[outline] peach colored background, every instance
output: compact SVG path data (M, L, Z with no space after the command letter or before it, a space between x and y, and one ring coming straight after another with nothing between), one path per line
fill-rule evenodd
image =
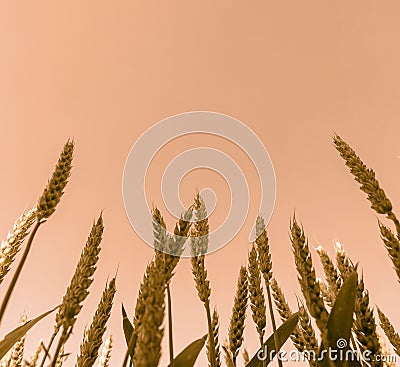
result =
M121 190L123 165L131 146L143 131L158 121L171 115L192 110L212 110L230 115L249 125L266 145L275 166L277 178L277 203L269 230L275 274L295 307L295 294L299 294L288 236L289 219L295 210L309 237L311 246L321 243L332 253L333 237L339 237L352 257L364 270L372 304L378 303L398 326L400 321L397 309L399 287L378 234L376 217L331 144L331 136L335 130L348 140L367 163L375 169L396 210L400 209L399 174L400 99L399 6L397 1L355 1L341 2L313 1L245 2L201 1L140 2L136 1L0 2L0 168L0 232L3 237L23 209L34 205L45 184L63 144L68 137L76 139L76 156L72 178L61 204L52 219L40 230L1 329L1 335L16 325L20 314L27 307L32 317L59 303L67 286L93 220L103 208L106 231L96 278L67 351L76 353L84 325L89 322L107 278L115 273L118 266L118 293L108 333L115 335L115 347L111 365L119 366L125 347L122 337L120 310L121 301L132 312L142 273L151 256L151 249L139 241L129 224L124 211ZM207 258L212 294L212 306L217 305L221 318L221 336L225 338L239 266L246 263L248 232L244 231L231 244ZM189 342L205 333L205 314L196 296L187 260L181 262L172 286L175 328L175 345L177 352ZM41 336L47 342L54 321L51 316L30 333L27 347L30 352ZM214 178L197 172L185 181L182 189L187 201L196 189ZM256 336L249 317L245 343L251 352L256 349ZM257 186L255 182L251 216L257 211ZM158 182L149 188L154 193L153 200L158 204ZM214 183L224 198L226 187L216 179ZM175 146L165 148L168 154L181 151ZM234 148L214 142L234 155ZM219 215L223 216L225 199L220 201ZM165 162L161 157L156 169L160 173ZM241 165L247 167L246 158L238 156ZM76 362L73 355L65 365L71 366ZM181 148L197 143L185 140ZM206 365L204 352L198 365ZM167 364L164 352L163 365Z

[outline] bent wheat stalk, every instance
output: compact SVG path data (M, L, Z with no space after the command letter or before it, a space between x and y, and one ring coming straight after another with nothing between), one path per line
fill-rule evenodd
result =
M37 221L33 229L20 261L5 295L0 310L0 324L3 317L12 293L28 256L34 238L41 224L54 213L57 205L61 199L65 186L67 185L70 174L72 168L72 164L74 145L73 141L67 141L61 153L53 173L42 195L39 199L36 208L36 213Z

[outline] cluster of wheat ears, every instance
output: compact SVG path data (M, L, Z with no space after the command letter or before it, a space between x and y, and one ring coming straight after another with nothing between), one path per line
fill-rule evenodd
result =
M337 243L335 261L321 246L316 249L324 271L324 279L317 278L307 238L302 227L293 215L290 225L290 238L302 296L294 313L290 308L283 292L272 273L272 263L266 226L262 217L256 219L256 240L249 250L248 265L240 267L227 336L222 344L219 332L219 316L216 308L211 308L211 288L206 268L209 228L206 208L201 196L197 194L192 205L181 216L172 232L168 231L158 208L153 208L154 255L147 267L141 284L132 320L122 305L122 323L126 341L126 352L121 367L155 367L159 365L165 327L168 340L170 367L193 367L205 345L209 367L229 366L266 367L273 359L282 367L284 360L278 353L288 338L311 367L356 366L394 366L391 349L400 357L400 336L381 309L371 306L361 272L348 256L341 245ZM92 282L100 252L103 229L103 220L101 214L92 227L70 283L59 306L29 321L22 314L20 326L8 333L0 343L0 366L61 367L67 357L72 358L65 348ZM14 269L0 309L0 323L27 258L36 233L55 211L66 186L71 172L74 146L73 141L67 141L60 155L54 171L35 208L22 214L1 244L0 255L0 283L7 276L17 254L22 252ZM192 272L199 299L204 306L207 322L207 334L191 343L179 354L174 354L170 284L185 246L190 247ZM335 134L333 143L362 189L368 196L372 209L392 223L394 230L380 221L378 225L383 243L387 250L397 276L400 282L400 223L392 210L392 205L375 177L375 173L365 165L350 146ZM116 287L115 276L106 285L91 322L84 332L83 338L75 363L76 367L109 366L112 353L112 335L104 341L107 323L111 313ZM42 319L56 312L54 328L47 342L39 341L37 348L29 358L24 355L24 345L27 331ZM259 339L259 348L251 359L244 346L244 331L248 304ZM325 351L337 350L340 339L343 354L333 356ZM269 321L273 334L267 338L265 332ZM282 323L278 326L274 315L276 310ZM392 348L385 343L388 339Z

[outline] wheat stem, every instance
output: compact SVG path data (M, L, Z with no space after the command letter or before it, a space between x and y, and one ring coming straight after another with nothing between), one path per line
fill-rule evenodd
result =
M173 338L173 334L172 313L172 306L171 293L169 284L168 283L166 287L167 291L167 298L168 318L168 329L169 345L169 349L170 367L174 367L174 363Z
M270 287L268 284L267 289L267 296L270 315L274 336L275 350L278 355L279 351L279 343L280 343L278 335L276 331L277 331L276 323L274 314L273 309L272 299ZM282 367L283 365L281 358L277 358L279 367Z
M43 367L46 359L48 358L46 357L50 357L49 353L54 341L56 337L58 332L55 331L54 330L47 347L43 346L44 351L44 355L41 362L40 367Z
M0 324L1 322L15 286L20 275L29 253L32 243L37 231L42 223L41 221L37 221L33 229L26 246L22 256L19 262L10 284L4 297L0 310Z
M64 328L58 342L53 359L51 363L50 367L55 367L57 363L59 360L59 355L68 337L68 331L65 329Z

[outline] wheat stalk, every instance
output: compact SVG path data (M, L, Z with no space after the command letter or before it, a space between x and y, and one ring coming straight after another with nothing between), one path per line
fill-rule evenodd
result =
M72 328L81 309L83 301L85 300L89 293L88 289L93 281L93 277L101 248L100 245L104 229L102 215L100 215L96 223L94 223L85 246L82 252L74 274L65 294L60 308L56 316L56 332L61 326L66 330Z
M383 330L389 341L392 345L397 355L400 356L400 335L398 334L388 318L386 316L379 308L377 308L378 314L380 321L380 325Z
M382 353L384 357L384 363L386 367L396 367L396 363L394 361L394 355L393 357L389 348L384 339L383 335L380 333L378 333L379 341L381 347Z
M62 303L56 315L56 323L53 334L46 350L50 350L52 344L61 327L62 329L62 334L59 340L55 354L51 367L55 367L56 363L56 359L60 351L62 346L67 340L71 333L77 317L82 307L83 302L89 294L88 289L93 281L93 277L101 248L100 245L104 229L102 215L100 215L96 223L94 223L75 270L74 274L63 298ZM41 367L43 367L47 354L42 360Z
M392 261L394 269L396 272L399 283L400 281L400 242L389 228L385 226L379 222L379 227L382 239L388 252L389 256Z
M360 349L364 352L368 352L375 361L371 361L371 366L374 367L382 366L382 363L379 358L381 351L378 335L377 333L375 319L373 313L369 305L369 296L368 292L365 288L363 279L361 278L358 283L356 292L355 315L356 315L353 328L359 343Z
M183 213L175 226L173 235L167 234L165 222L159 210L155 207L153 210L153 226L154 246L156 255L154 260L157 267L162 268L164 271L166 285L168 309L168 330L169 342L170 364L173 365L173 341L172 318L171 304L172 306L171 294L169 285L175 269L183 252L185 243L188 237L189 231L191 227L191 220L193 213L192 207L190 208Z
M368 200L372 203L371 208L379 214L383 214L394 223L397 234L397 240L389 229L382 225L380 225L381 235L397 274L399 280L400 282L400 248L399 244L400 234L400 223L396 216L392 210L392 205L378 181L375 177L375 172L371 169L367 168L352 148L337 135L334 138L334 143L341 156L345 159L347 165L354 176L356 181L361 184L361 190L365 192L368 196Z
M212 349L213 347L215 351L216 365L217 367L221 367L220 347L219 344L219 317L217 312L216 309L214 309L212 317L213 342L211 342L211 339L208 339L207 346L207 355L209 362L209 366L211 366L213 362L212 357Z
M114 296L116 291L115 284L115 278L113 278L104 290L91 324L89 328L84 333L84 339L80 347L80 353L77 359L76 367L89 367L93 366L98 356L98 352L103 341L103 336L106 330L107 323L111 313Z
M341 286L341 279L340 275L338 271L326 250L322 246L318 246L316 250L320 258L321 263L323 267L324 272L327 283L327 288L326 297L329 305L332 307L337 294ZM319 283L322 285L323 283ZM323 291L322 286L321 289Z
M229 344L228 348L231 353L233 362L236 367L236 360L239 353L239 350L243 342L243 336L245 325L246 313L248 297L248 276L246 267L242 266L240 270L237 285L236 293L232 310L232 315L230 320L229 329Z
M140 285L139 289L139 293L137 298L136 303L133 322L134 329L133 338L136 339L138 331L142 324L143 318L145 311L147 301L150 297L151 293L150 284L150 273L154 266L154 260L147 265L146 270L143 276L143 279ZM135 348L135 342L133 342L131 346L134 351Z
M146 310L146 306L154 295L151 285L152 272L156 271L161 281L159 283L168 286L176 266L179 260L179 255L183 252L184 237L187 237L190 226L188 224L192 214L191 208L184 213L175 227L174 236L167 235L165 223L159 210L156 208L153 209L153 229L155 253L155 257L147 266L139 291L136 303L134 317L133 321L134 331L128 350L125 357L125 364L128 359L130 348L136 356L136 345L139 333L142 326ZM170 352L172 352L172 339L170 334ZM154 329L152 334L159 335L158 331ZM164 311L164 303L158 306ZM171 252L176 254L177 256L171 254ZM147 359L144 355L143 360ZM160 291L164 292L165 288ZM174 247L174 251L170 250Z
M258 258L259 268L263 276L266 286L269 287L271 276L272 278L272 266L271 255L269 251L269 240L267 235L266 228L264 220L261 216L258 216L256 222L256 245L258 254Z
M60 200L69 177L72 166L73 151L74 145L72 141L68 141L64 146L63 150L60 155L58 162L52 175L36 207L36 211L37 221L33 229L12 279L3 300L0 310L0 323L3 317L12 293L28 256L34 238L41 224L55 211L56 207Z
M306 309L302 304L299 308L299 321L301 330L302 338L304 342L304 353L309 353L309 360L310 366L317 366L317 360L313 357L318 356L318 341L316 337L314 329L312 326L310 318Z
M298 278L306 303L308 309L311 315L316 321L317 325L322 332L325 330L325 326L328 318L328 314L315 273L313 266L308 244L302 228L297 223L294 217L291 226L291 236L290 236L298 274Z
M188 234L190 227L190 220L192 216L192 209L190 208L184 212L175 227L173 237L167 233L165 222L159 210L155 207L153 210L153 229L155 253L155 257L147 267L143 280L140 287L136 305L133 324L134 330L125 358L124 365L127 361L131 349L135 356L135 360L137 364L142 363L158 363L160 353L159 347L164 330L160 329L161 324L158 320L150 325L144 325L146 317L151 317L146 314L149 302L153 302L153 297L157 296L157 298L167 290L175 268L183 251L183 246ZM145 346L139 344L140 335L146 334L153 339L152 344L155 351L155 359L144 350ZM172 331L171 324L169 330L170 352L170 356L171 362L173 357L172 340ZM165 304L159 301L153 308L160 310L164 318ZM156 289L152 289L152 283L156 284ZM170 294L168 291L168 302L170 305ZM158 278L157 282L154 278Z
M209 350L211 367L217 367L217 358L213 335L212 316L211 318L210 302L211 290L205 265L205 255L208 249L209 233L209 229L208 216L204 201L198 193L195 198L195 202L194 206L195 210L195 217L196 221L192 227L190 244L192 272L199 298L204 305L206 312L208 326Z
M147 268L146 279L143 284L142 295L146 295L142 300L142 314L139 319L139 323L135 330L137 338L134 351L134 367L157 367L161 354L161 342L163 335L162 323L164 318L165 310L165 288L166 284L163 269L158 269L152 261Z
M279 349L279 343L278 336L276 332L276 325L274 313L272 303L272 299L270 286L270 282L272 275L272 264L271 255L269 249L269 240L267 234L265 222L263 218L259 215L256 221L256 242L258 258L258 262L259 268L263 276L267 292L267 297L274 339L275 349L277 353ZM278 358L278 363L279 367L283 366L282 362L280 358Z
M271 287L274 300L277 310L283 322L287 321L293 314L287 302L283 292L275 278L271 278ZM291 339L293 343L296 348L300 353L304 351L306 344L303 334L301 330L297 324L291 335Z
M262 288L261 280L261 276L257 259L257 251L255 246L253 245L248 257L249 263L248 267L249 275L249 292L250 302L252 313L252 317L257 329L258 334L261 348L263 347L264 341L264 337L266 325L266 312L265 299Z
M384 214L395 223L397 229L400 230L400 224L392 211L392 205L378 181L375 177L375 172L366 166L351 147L336 134L333 138L335 146L349 168L355 179L361 186L360 189L366 193L371 204L371 208L379 214Z
M63 192L68 182L72 167L72 163L74 147L74 141L68 140L61 153L54 171L47 185L37 203L37 217L39 221L49 218L54 212L64 192Z

